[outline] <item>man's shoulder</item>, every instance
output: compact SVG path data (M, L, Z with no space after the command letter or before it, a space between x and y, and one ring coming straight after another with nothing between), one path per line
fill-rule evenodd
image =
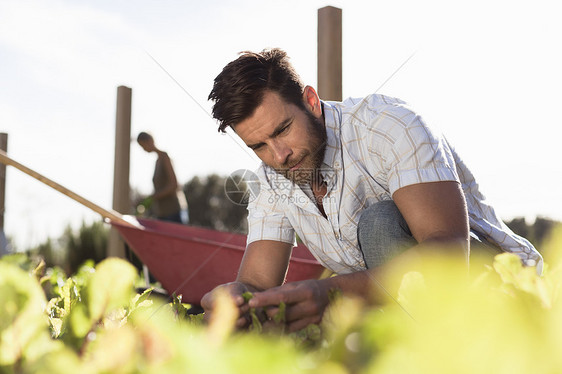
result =
M399 111L408 110L407 103L401 99L393 97L380 94L373 94L363 98L363 100L353 106L350 112L355 113L365 113L374 116L380 115L383 113L391 112L390 113Z
M366 108L377 108L381 110L386 108L407 106L406 102L398 98L380 94L375 93L361 97L349 97L340 102L332 101L327 101L328 104L341 110L344 112L351 112Z
M349 98L335 105L336 110L340 112L341 125L351 125L352 128L360 127L366 130L381 125L384 127L386 122L391 121L398 121L405 125L415 118L416 114L408 105L406 102L398 98L375 93L361 98ZM344 129L349 126L343 126Z
M334 114L334 118L341 124L361 124L369 126L374 122L381 117L394 117L406 119L415 116L414 111L410 108L406 102L398 98L375 93L364 97L350 97L340 102L326 102L330 105L330 109Z
M161 151L158 154L158 158L163 159L163 160L166 159L170 159L170 158L167 152Z

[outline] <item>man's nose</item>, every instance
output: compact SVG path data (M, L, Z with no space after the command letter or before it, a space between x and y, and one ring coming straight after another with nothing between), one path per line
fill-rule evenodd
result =
M277 165L285 165L289 157L292 153L291 148L287 146L284 142L277 140L273 140L270 146L273 158Z

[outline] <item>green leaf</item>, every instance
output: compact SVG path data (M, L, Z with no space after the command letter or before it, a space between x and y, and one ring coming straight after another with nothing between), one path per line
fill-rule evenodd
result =
M170 304L174 313L174 314L178 320L184 320L186 317L188 313L188 308L181 302L182 298L182 294L178 296L174 294L172 296L172 301Z
M53 317L48 319L52 330L52 336L56 338L60 336L62 331L63 324L63 320L60 318L55 318Z
M88 312L84 304L77 304L72 310L69 316L70 324L71 329L74 335L79 338L84 338L87 334L92 328L94 321L88 316Z
M503 253L495 256L493 266L496 271L500 276L503 282L512 284L516 283L516 279L517 275L523 267L521 260L517 255L509 253Z
M520 259L516 254L505 253L495 256L493 267L500 276L504 284L504 289L510 288L531 295L539 300L543 307L550 308L553 302L553 292L542 277L537 274L535 268L523 266Z
M131 305L131 309L135 309L136 308L144 305L149 306L147 305L152 305L152 301L149 298L154 288L152 287L145 289L141 294L137 294L133 297ZM151 303L146 303L148 301Z
M44 294L37 280L18 267L0 261L0 366L13 364L20 359L28 345L40 334L48 334L48 324L47 317L44 313L46 302Z
M198 326L202 326L204 322L204 313L199 313L201 314L188 314L188 319L191 325Z
M59 350L44 356L36 363L30 366L29 373L40 374L74 374L78 373L82 374L95 373L93 369L85 366L80 361L76 353L69 349Z
M140 352L137 348L139 343L137 335L132 327L126 325L118 329L114 329L100 330L88 345L84 355L84 361L87 366L94 368L96 373L133 373L135 368L141 360Z
M245 303L249 302L249 299L250 301L253 297L253 294L251 292L247 291L242 294L242 298L243 297Z
M116 308L128 306L133 295L133 286L137 273L136 269L129 263L123 260L115 258L109 258L99 263L96 268L95 272L88 281L86 288L86 296L88 312L92 321L100 320L104 314Z
M283 301L279 304L279 308L275 315L274 314L273 321L277 324L284 324L286 321L286 305Z
M256 310L255 308L251 308L250 311L251 320L252 322L250 327L249 330L252 331L259 333L263 332L262 331L262 325L258 317L257 318Z

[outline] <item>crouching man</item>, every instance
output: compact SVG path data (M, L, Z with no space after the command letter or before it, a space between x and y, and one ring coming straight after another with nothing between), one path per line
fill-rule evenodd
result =
M263 308L272 316L281 301L285 302L288 330L294 331L321 320L329 299L329 290L338 289L344 294L354 294L375 302L384 297L384 290L375 280L384 276L385 264L396 256L412 255L432 247L446 245L469 257L471 242L484 243L490 248L516 253L526 265L542 268L542 258L530 242L510 231L484 199L472 174L445 138L435 132L401 100L377 94L335 102L322 101L312 87L303 84L282 50L272 49L256 53L247 52L228 64L216 78L209 99L214 100L213 115L220 123L219 132L230 127L263 162L257 172L260 182L260 193L248 206L249 231L246 250L236 281L219 287L229 292L240 310L239 327L248 324L247 314L249 307ZM283 284L296 233L322 265L338 275L329 278ZM207 319L213 314L214 293L210 292L201 300ZM246 304L241 295L248 290L256 294Z

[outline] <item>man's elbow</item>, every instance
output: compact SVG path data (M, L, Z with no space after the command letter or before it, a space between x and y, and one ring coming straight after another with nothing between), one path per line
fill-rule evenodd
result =
M469 235L468 231L461 230L456 232L444 231L440 231L434 232L428 235L418 242L420 246L438 249L443 249L460 248L467 252L469 245Z

